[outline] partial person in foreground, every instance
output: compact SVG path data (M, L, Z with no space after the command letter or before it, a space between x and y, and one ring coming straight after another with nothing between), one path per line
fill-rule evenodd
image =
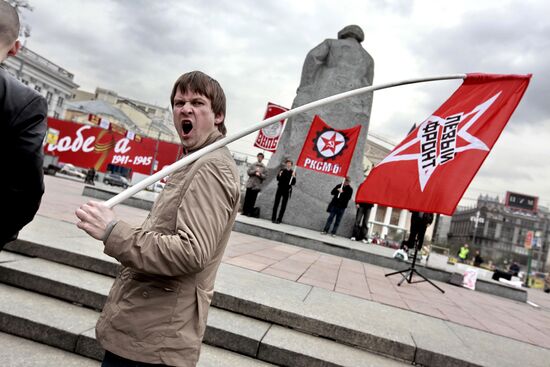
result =
M194 162L174 172L169 178L153 207L150 214L141 227L135 228L116 217L114 212L102 203L91 201L77 209L76 214L80 221L77 225L95 238L103 241L105 253L117 259L123 266L113 285L96 327L97 340L107 350L102 366L141 365L136 362L174 366L195 366L198 360L209 308L213 295L215 278L238 210L240 195L239 174L229 150L223 147L206 154ZM195 71L183 75L176 81L171 94L174 125L181 139L185 155L196 151L222 138L226 132L224 124L226 106L225 95L218 82L202 72Z
M5 211L0 228L0 251L7 243L16 239L20 230L33 219L39 207L44 190L43 175L43 153L42 144L47 128L47 103L43 96L14 78L2 67L1 63L8 57L16 55L20 48L20 43L18 39L20 25L18 15L15 9L5 1L0 1L0 121L2 144L0 144L0 155L3 159L2 171L10 176L0 180L0 189L3 199L2 205Z

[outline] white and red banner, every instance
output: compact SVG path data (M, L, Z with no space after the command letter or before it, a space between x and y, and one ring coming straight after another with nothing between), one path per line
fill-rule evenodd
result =
M341 130L334 129L325 123L317 114L314 118L297 162L297 166L319 172L342 177L346 176L350 165L354 150L358 140L361 128L361 124L349 129Z
M278 142L284 127L285 120L281 120L281 121L274 123L259 130L254 146L267 151L275 152L278 144ZM282 113L288 111L288 109L284 107L269 102L267 108L264 118L264 120Z
M156 139L144 138L132 140L122 134L95 126L81 124L73 122L48 118L48 131L55 132L55 139L48 139L44 147L44 154L58 156L60 162L72 164L87 169L93 167L98 171L105 172L109 164L130 168L132 171L148 175L150 174L157 143ZM158 151L156 157L158 164L154 172L176 161L181 150L178 144L160 141L158 145Z
M357 202L370 202L391 207L452 215L457 205L468 186L495 143L521 99L529 83L531 75L510 75L468 74L460 88L431 116L418 126L382 161L372 170L358 191L356 198Z

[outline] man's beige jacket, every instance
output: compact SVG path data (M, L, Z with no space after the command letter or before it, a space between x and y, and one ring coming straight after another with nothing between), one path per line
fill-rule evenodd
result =
M239 176L233 159L228 149L224 147L207 154L191 164L173 173L155 203L149 216L140 228L134 228L123 221L118 221L105 241L105 253L119 260L124 267L114 283L96 327L97 339L106 350L131 360L176 366L195 366L199 357L201 342L205 331L208 309L212 299L215 279L238 209L240 194ZM222 137L217 131L207 139L206 146Z

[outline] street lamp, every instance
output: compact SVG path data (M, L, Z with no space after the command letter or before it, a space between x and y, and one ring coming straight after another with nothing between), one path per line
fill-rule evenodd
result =
M479 223L484 223L484 218L482 217L480 217L480 211L478 210L475 217L473 216L470 217L470 221L473 221L474 223L474 228L472 241L472 245L475 245L475 241L478 224Z

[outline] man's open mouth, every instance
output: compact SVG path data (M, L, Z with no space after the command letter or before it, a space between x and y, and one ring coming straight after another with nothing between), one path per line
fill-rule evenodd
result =
M185 135L189 134L193 127L192 123L189 121L183 121L182 124L182 130Z

